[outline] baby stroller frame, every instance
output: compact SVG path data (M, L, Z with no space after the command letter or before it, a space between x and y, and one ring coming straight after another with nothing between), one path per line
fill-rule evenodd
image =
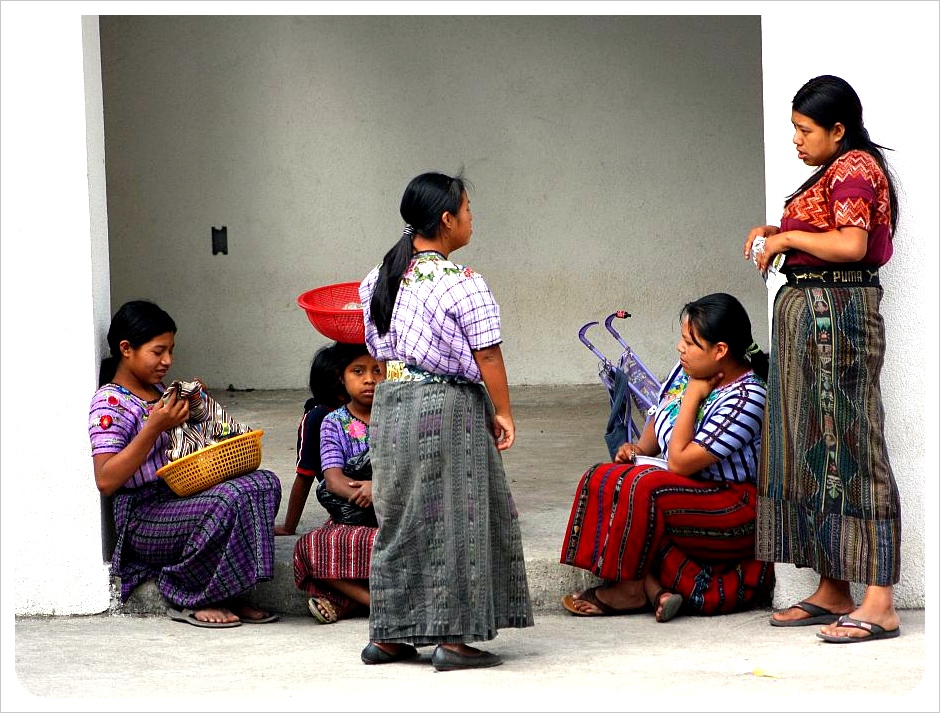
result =
M601 360L598 367L599 378L609 392L611 411L604 438L613 461L619 446L626 442L635 442L639 439L649 414L658 401L661 384L614 327L613 320L630 318L631 314L625 310L618 310L607 317L604 323L607 330L624 348L616 365L601 352L586 336L588 329L599 324L596 320L583 325L579 331L579 340Z

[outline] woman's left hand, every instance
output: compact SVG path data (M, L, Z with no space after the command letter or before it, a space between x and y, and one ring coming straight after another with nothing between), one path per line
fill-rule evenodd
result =
M691 377L689 378L686 389L682 397L684 402L687 400L695 402L696 406L707 398L724 376L723 372L719 371L711 377L707 379Z
M777 255L786 251L786 233L777 233L767 237L763 246L763 250L757 253L754 258L755 263L761 274L765 274Z
M514 421L512 417L499 414L494 415L493 431L496 442L497 449L501 451L509 449L514 444L515 430Z
M348 499L349 502L362 508L366 508L372 505L372 481L348 481L348 485L352 488L354 492Z

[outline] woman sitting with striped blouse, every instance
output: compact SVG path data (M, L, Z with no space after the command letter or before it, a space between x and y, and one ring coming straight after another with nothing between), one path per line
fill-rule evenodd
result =
M562 603L573 615L590 616L654 612L657 621L669 621L685 608L686 613L707 615L739 611L768 601L774 581L772 563L754 560L756 500L755 485L765 401L768 358L753 341L749 317L736 297L718 292L686 304L680 313L682 334L677 346L680 358L662 387L659 401L638 442L622 444L613 462L594 465L581 478L571 512L560 562L590 571L604 580L604 585L563 597ZM636 464L637 456L660 456L666 465Z

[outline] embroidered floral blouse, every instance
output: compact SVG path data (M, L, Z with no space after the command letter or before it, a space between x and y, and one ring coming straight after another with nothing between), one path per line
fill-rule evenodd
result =
M324 419L321 425L320 440L320 454L322 471L332 467L342 468L350 458L367 450L369 446L369 426L365 423L351 414L345 405L330 412Z
M92 455L107 453L118 453L125 448L143 427L156 400L149 403L136 396L124 387L114 384L105 384L96 391L90 405L89 427ZM156 443L141 466L125 484L124 488L136 488L159 480L156 471L169 462L166 453L170 440L169 432L163 431L157 438ZM157 387L162 392L165 387L161 382Z

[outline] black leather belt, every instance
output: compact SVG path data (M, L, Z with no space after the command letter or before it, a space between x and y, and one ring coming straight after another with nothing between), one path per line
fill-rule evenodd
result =
M812 286L847 287L880 286L879 269L866 266L835 269L810 267L811 268L790 268L784 270L788 285L796 287Z

